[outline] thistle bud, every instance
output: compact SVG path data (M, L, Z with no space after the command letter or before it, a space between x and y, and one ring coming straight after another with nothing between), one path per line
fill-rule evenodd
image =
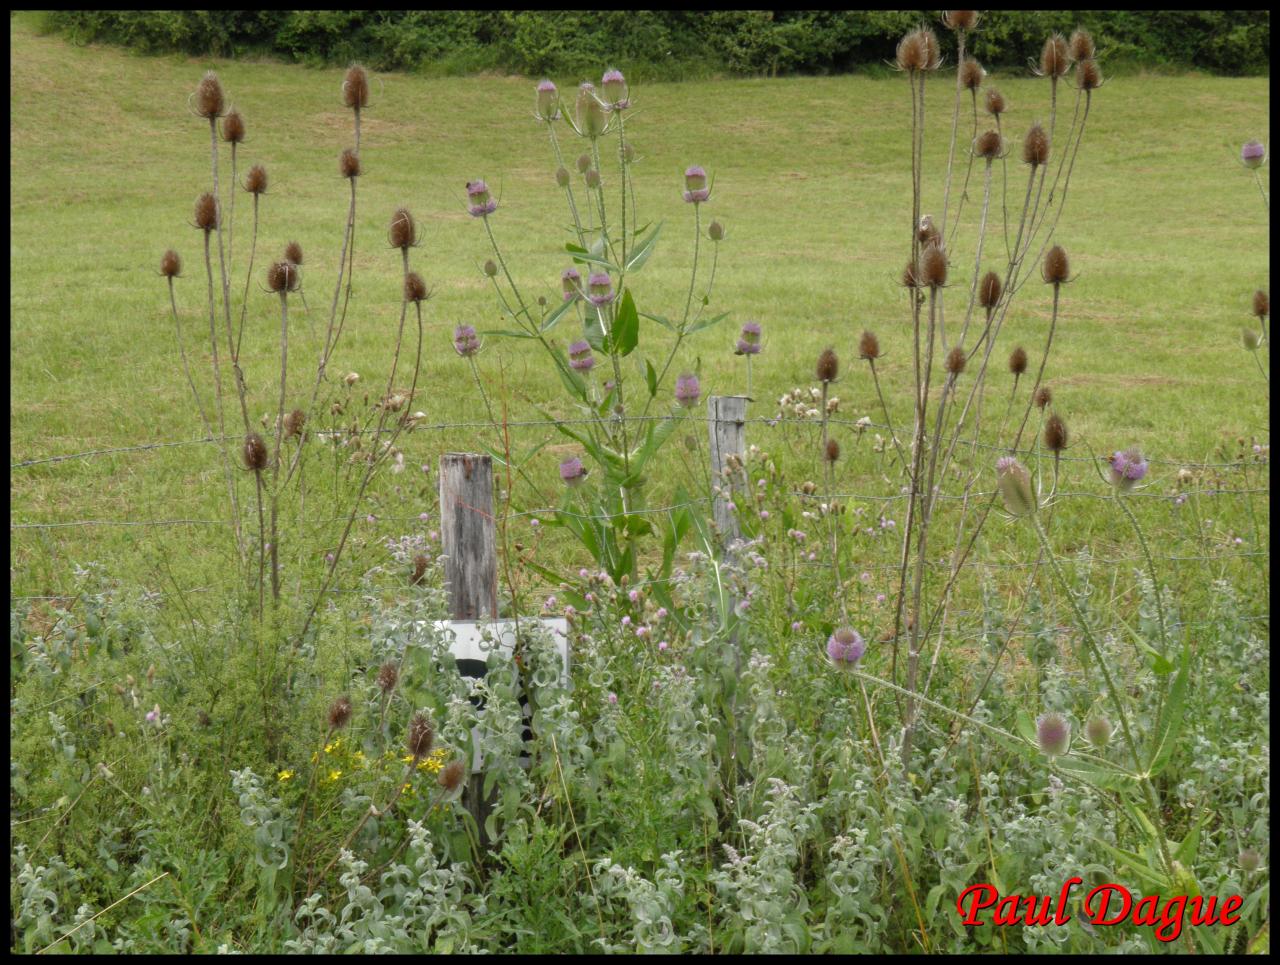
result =
M1253 314L1261 319L1269 317L1269 294L1263 290L1258 290L1254 292L1253 301Z
M1060 453L1066 448L1068 439L1068 432L1064 422L1058 414L1052 414L1046 422L1043 437L1045 448L1054 453Z
M246 174L244 185L244 191L254 195L262 195L267 189L268 181L266 169L261 165L253 165Z
M563 301L569 301L581 296L581 275L575 268L571 267L566 269L562 272L562 279Z
M759 354L761 350L761 344L762 328L759 322L753 321L747 321L742 326L735 350L736 355L752 355Z
M414 758L415 763L430 754L434 739L434 730L431 721L422 712L418 712L412 718L406 739L406 745L409 752Z
M395 662L385 662L379 669L376 680L378 688L385 694L390 693L395 687L398 681L398 670Z
M1088 720L1085 725L1085 735L1092 746L1098 749L1104 748L1109 744L1113 731L1112 725L1109 719L1103 715L1095 715Z
M1258 851L1252 848L1244 848L1239 852L1238 861L1241 870L1250 873L1257 871L1261 865L1261 856Z
M466 776L466 768L464 762L459 759L454 759L441 770L437 777L437 783L445 793L444 799L449 800L460 793Z
M1063 76L1069 67L1068 48L1066 40L1060 34L1056 33L1047 38L1042 49L1039 71L1041 75L1055 78Z
M991 313L998 304L1002 293L1002 283L998 274L993 271L988 271L981 280L979 288L979 303L986 311L989 317Z
M1252 140L1245 143L1241 149L1241 160L1245 167L1256 170L1262 166L1266 158L1266 148L1262 143L1256 140Z
M588 298L595 306L603 306L613 301L615 296L609 275L604 272L593 272L588 279Z
M867 360L873 361L881 357L882 352L876 335L869 331L864 331L860 337L859 348L860 358Z
M705 169L697 164L686 169L684 177L686 189L683 196L686 203L702 203L709 199L710 190L707 185L707 175Z
M478 353L481 347L480 340L474 327L470 325L460 324L454 329L453 342L456 352L463 357L472 357Z
M945 361L945 370L955 378L962 374L966 366L967 358L966 354L961 346L955 346L948 354Z
M1042 267L1042 272L1045 283L1057 286L1067 282L1069 278L1069 262L1067 254L1061 246L1054 245L1046 255Z
M1259 331L1251 327L1246 326L1241 329L1242 344L1247 351L1255 351L1260 347L1262 337Z
M935 289L944 286L946 282L948 265L946 255L942 248L939 244L935 243L925 247L921 254L921 269L920 276L928 287Z
M295 265L287 261L278 261L269 266L266 278L268 288L273 292L283 294L297 289L299 273Z
M1070 723L1065 716L1056 712L1049 712L1038 716L1036 723L1037 741L1042 752L1049 757L1065 755L1069 750L1071 729Z
M339 160L339 168L341 176L348 179L352 178L359 177L361 173L361 166L358 156L352 148L347 148L342 151Z
M1048 160L1050 148L1049 137L1039 122L1033 124L1026 134L1023 144L1023 160L1034 167L1046 164Z
M605 102L614 110L624 109L629 106L628 93L628 88L623 74L618 69L610 69L602 76L602 87Z
M222 132L224 141L234 144L243 142L245 135L245 124L242 116L237 110L233 109L223 119Z
M585 479L587 472L580 458L575 456L561 462L559 466L559 474L562 482L571 487L576 487Z
M605 104L597 97L593 84L583 82L579 88L575 111L578 131L584 136L593 139L597 138L604 133L608 123L608 119Z
M204 75L195 92L195 104L197 113L201 116L211 120L221 116L224 112L224 98L223 91L217 76L212 70Z
M537 85L536 94L536 116L540 121L550 122L558 119L559 115L558 103L559 104L558 92L555 84L549 80L543 80Z
M215 197L210 193L204 193L198 197L195 207L194 218L196 228L209 232L215 229L218 224L218 207Z
M391 247L404 250L415 245L417 240L415 222L410 212L406 208L400 207L394 213L390 223L388 236Z
M838 373L838 358L833 348L829 347L820 352L816 366L816 373L818 380L824 383L829 383L836 380Z
M708 235L711 241L716 242L722 241L725 236L724 226L719 222L713 219L708 228Z
M342 87L343 101L345 106L357 111L368 106L369 94L369 86L367 74L363 67L358 65L352 65L346 73Z
M590 156L584 153L577 158L576 165L578 172L584 175L591 167L592 162Z
M1007 108L1006 102L1002 93L997 89L989 86L986 90L984 104L987 112L996 117L1005 112Z
M601 178L598 170L593 168L586 171L583 176L586 187L593 190L599 188L601 184Z
M1077 28L1072 34L1069 41L1069 53L1072 59L1077 61L1092 60L1095 55L1095 47L1093 39L1089 32L1081 28Z
M568 170L562 166L556 169L555 176L556 184L561 188L568 188L570 181L570 174Z
M581 372L589 371L595 366L595 360L589 343L584 340L579 340L570 344L568 349L569 365L573 370Z
M1144 478L1148 469L1148 463L1137 447L1132 447L1126 450L1114 452L1110 458L1110 472L1112 484L1122 491L1128 491Z
M838 460L840 453L840 447L836 439L829 437L825 444L823 454L826 461L830 463L834 463Z
M428 298L428 291L424 280L418 272L409 272L404 279L404 301L412 303L420 303Z
M624 162L629 164L635 161L637 156L635 146L630 142L626 142L622 149L622 157Z
M178 277L181 271L181 259L177 252L172 249L168 249L162 257L160 271L162 276L169 278ZM1255 305L1257 304L1255 297Z
M485 181L481 180L467 182L466 187L468 198L468 210L472 217L483 217L493 213L497 207L497 201L491 197Z
M349 697L344 695L336 699L329 707L327 717L330 730L338 730L342 728L350 721L353 711L352 703Z
M674 392L677 403L685 408L692 408L699 400L701 391L698 377L694 374L681 374L677 379Z
M259 472L267 467L268 460L268 451L265 443L260 435L255 432L250 432L246 437L243 447L243 459L246 466L250 471Z
M1042 386L1036 391L1033 402L1036 407L1043 410L1051 404L1052 400L1052 392L1048 386Z
M971 91L976 92L981 85L985 77L985 71L977 60L967 57L959 68L959 79L962 86Z
M1009 368L1011 373L1018 377L1025 373L1028 363L1028 357L1025 349L1021 346L1016 346L1010 355L1009 360Z
M1028 515L1036 511L1037 505L1032 489L1030 476L1026 468L1013 456L1000 457L996 464L998 488L1007 511L1013 516L1018 517Z
M842 627L835 630L828 639L826 647L827 656L833 667L843 671L853 671L866 651L866 643L859 633L848 627Z

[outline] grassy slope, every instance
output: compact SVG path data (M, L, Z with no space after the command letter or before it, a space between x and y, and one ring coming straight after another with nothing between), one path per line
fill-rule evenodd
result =
M197 233L187 226L193 197L209 185L208 135L185 101L207 63L178 57L147 58L40 37L21 19L11 22L11 460L143 442L191 438L201 431L177 362L164 287L154 272L163 248L177 246L188 264L179 295L188 332L200 332L203 283ZM711 212L728 227L714 304L733 312L729 322L695 341L685 363L700 353L711 392L743 391L742 361L730 353L738 322L755 316L766 326L766 349L755 368L756 415L772 415L778 394L809 379L816 350L832 341L845 359L841 414L878 418L865 368L853 365L857 334L872 327L890 354L886 368L897 424L908 422L909 347L904 294L895 284L905 258L909 173L905 82L849 77L659 85L634 92L639 108L629 126L643 159L638 189L642 214L666 221L662 246L639 280L640 309L675 315L684 301L693 212L679 201L682 167L701 162L717 176ZM1069 290L1049 377L1074 437L1102 450L1137 441L1154 457L1201 459L1224 439L1265 432L1265 401L1258 374L1238 343L1253 288L1267 284L1267 226L1256 190L1233 156L1269 113L1266 79L1132 77L1115 80L1098 93L1059 235L1080 278ZM378 81L364 131L356 295L336 368L384 373L398 311L397 259L385 246L386 219L397 203L411 206L426 236L413 261L434 288L420 407L440 422L475 419L481 409L448 336L457 321L497 327L498 314L476 266L488 255L483 230L463 211L464 181L485 176L503 199L495 224L521 283L555 296L563 215L549 148L532 118L532 86L526 79L388 77ZM216 63L224 84L249 122L243 162L264 162L271 173L258 265L291 238L302 242L315 329L330 297L345 202L334 159L349 140L349 114L339 106L340 73L267 64ZM224 493L212 447L191 447L48 465L10 474L14 520L212 518ZM104 558L122 576L145 554L166 546L186 583L200 580L208 530L80 528L17 534L10 559L15 593L62 589L72 562ZM272 408L274 301L254 288L246 342L256 414ZM562 394L552 371L532 350L503 344L514 415ZM939 204L950 93L945 79L931 87L927 210ZM1011 103L1007 129L1019 133L1047 113L1044 81L995 77ZM1008 324L1012 339L1038 344L1048 309L1047 290L1034 283L1019 297ZM409 464L432 463L440 450L468 445L468 434L417 433L405 443ZM317 341L302 321L295 358L315 359ZM1079 538L1097 537L1104 523L1082 521ZM241 283L248 234L236 231ZM849 479L847 488L882 490L877 480ZM962 239L957 275L972 250Z

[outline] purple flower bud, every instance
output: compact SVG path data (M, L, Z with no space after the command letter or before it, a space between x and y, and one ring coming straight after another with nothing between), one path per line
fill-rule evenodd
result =
M675 400L683 407L690 408L697 404L701 393L698 377L693 374L683 374L677 378L675 388Z
M588 298L595 306L602 306L612 302L615 296L613 291L610 277L607 273L597 272L590 275L588 281Z
M496 211L497 205L496 199L492 199L486 184L482 179L466 183L469 205L469 213L474 217L483 217Z
M607 696L608 703L612 705L617 705L617 695L611 691Z
M539 120L549 122L558 119L560 115L558 107L559 100L556 85L549 80L544 80L537 85L536 102L536 115Z
M624 76L618 69L610 69L603 74L602 83L605 102L614 110L624 109L630 105L627 98L628 90Z
M1111 458L1111 478L1114 485L1121 491L1126 491L1130 489L1146 475L1148 468L1148 463L1137 447L1132 447L1126 450L1115 452Z
M695 165L688 168L685 173L686 189L683 196L686 203L700 203L709 200L710 190L707 185L707 175L703 167Z
M569 364L572 369L582 372L589 371L594 367L595 361L590 345L585 341L580 340L569 344Z
M998 487L1007 511L1014 517L1028 515L1036 510L1037 504L1032 490L1030 476L1026 468L1013 456L1005 456L996 461Z
M759 323L754 321L749 321L743 324L735 350L735 354L742 355L750 355L759 354L761 350L761 339L762 329Z
M462 357L471 357L477 354L480 349L480 340L473 326L464 324L456 326L453 337L453 342L456 352Z
M561 462L559 467L560 477L564 483L570 486L578 486L586 476L587 472L579 458L575 456Z
M658 645L658 651L665 651L669 648L669 644L665 641L661 641Z
M1047 712L1038 717L1036 723L1037 741L1042 752L1051 757L1064 755L1068 752L1071 734L1071 724L1062 714L1055 712Z
M853 670L865 652L866 644L862 637L852 628L843 627L838 629L832 634L827 643L827 655L833 666L841 670Z
M1248 169L1256 169L1262 166L1266 157L1266 148L1260 141L1252 140L1243 145L1241 149L1241 161Z
M641 597L639 591L634 589L628 592L628 597L631 603L638 603Z
M575 268L571 267L566 269L562 272L563 301L570 301L581 296L581 275Z

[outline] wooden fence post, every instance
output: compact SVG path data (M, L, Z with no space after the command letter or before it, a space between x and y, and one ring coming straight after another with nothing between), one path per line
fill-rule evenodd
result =
M710 458L713 490L720 490L720 495L713 495L713 518L725 549L741 536L739 521L731 496L745 488L745 435L744 430L747 396L711 396L708 400L708 421L710 441Z
M493 510L493 477L491 456L469 453L443 453L439 459L439 503L441 540L445 554L445 577L451 616L456 620L497 619L497 585L496 521ZM490 809L483 793L483 772L470 775L463 802L476 822L481 842L486 843L485 822Z

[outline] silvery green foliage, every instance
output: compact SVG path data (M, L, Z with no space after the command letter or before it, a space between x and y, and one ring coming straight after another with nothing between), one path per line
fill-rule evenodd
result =
M873 952L882 949L881 940L889 920L888 911L880 901L878 875L885 858L879 853L887 842L882 842L878 848L870 842L868 828L856 827L832 839L824 872L824 882L831 896L825 916L816 937L840 952Z
M665 722L666 753L662 757L674 787L689 790L706 787L713 775L711 764L715 743L713 714L707 704L699 699L697 680L680 666L663 666L659 673L658 699Z
M622 867L606 857L599 860L595 867L596 891L604 904L612 900L625 900L631 919L631 941L629 945L610 943L601 937L594 941L607 952L678 953L686 950L686 943L677 933L673 923L673 918L684 895L684 873L681 867L681 851L661 855L662 867L657 870L654 881L649 881L631 867Z
M771 678L773 666L771 660L765 653L756 652L748 658L742 678L742 689L745 693L748 706L739 712L748 718L748 731L751 741L752 756L751 765L753 772L759 774L777 773L785 757L784 744L787 734L787 722L778 701L775 686Z
M60 752L69 760L74 760L76 756L76 745L75 740L61 718L56 712L50 711L47 716L53 733L50 743L54 750Z
M293 918L301 933L283 944L286 951L294 953L405 953L471 951L471 885L461 865L441 866L432 847L431 837L424 823L408 820L409 845L403 863L397 863L381 874L377 892L361 881L370 866L345 848L338 859L343 870L339 880L345 891L345 900L336 914L322 905L323 895L315 892L304 901Z
M808 947L808 931L805 919L808 903L804 888L796 881L794 872L803 843L817 829L819 803L803 804L796 788L776 778L769 778L765 811L758 822L742 819L738 822L747 839L742 854L725 845L728 861L709 876L721 899L718 907L725 929L742 937L743 950L749 953L797 953Z
M20 866L17 876L17 890L20 895L14 917L14 927L22 935L25 952L33 952L51 942L67 929L59 927L55 921L60 906L56 888L60 884L71 879L72 873L60 856L50 856L48 865L32 865L24 845L18 844L13 861Z
M265 868L283 869L289 862L289 850L286 834L281 800L268 795L263 788L261 779L249 767L239 771L232 770L232 791L238 795L242 823L254 830L254 857L258 864Z

